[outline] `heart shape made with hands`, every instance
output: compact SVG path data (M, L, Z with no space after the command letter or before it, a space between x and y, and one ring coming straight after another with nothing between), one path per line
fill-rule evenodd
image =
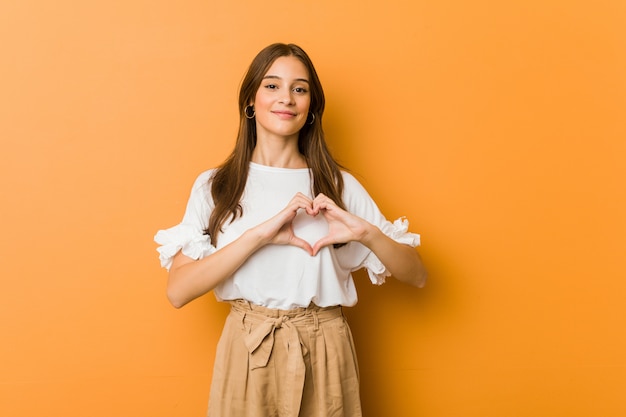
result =
M310 215L304 210L299 210L292 223L294 234L307 242L312 246L322 238L328 235L329 231L329 226L327 221L322 213L320 213L316 216Z

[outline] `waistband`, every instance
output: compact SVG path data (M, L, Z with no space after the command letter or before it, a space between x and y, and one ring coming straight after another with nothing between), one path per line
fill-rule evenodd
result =
M254 304L242 299L228 301L231 305L231 309L235 311L246 315L252 318L261 319L265 320L269 318L279 319L282 321L293 321L298 322L311 317L319 319L331 319L336 317L342 315L342 311L341 306L320 307L312 303L309 307L300 307L286 310L278 309L274 309Z

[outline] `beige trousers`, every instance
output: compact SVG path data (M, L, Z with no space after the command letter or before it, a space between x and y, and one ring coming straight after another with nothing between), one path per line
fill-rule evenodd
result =
M351 333L340 307L321 308L313 306L291 310L275 310L253 305L243 300L231 301L231 309L217 348L208 412L208 417L361 417L358 367Z

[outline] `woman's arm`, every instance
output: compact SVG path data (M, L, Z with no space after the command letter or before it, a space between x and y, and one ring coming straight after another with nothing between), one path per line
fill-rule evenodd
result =
M372 251L395 278L405 283L419 287L423 287L427 277L427 273L420 256L414 248L397 242L385 235L379 228L363 219L340 208L329 198L320 193L313 202L313 214L322 213L328 222L329 226L329 234L313 245L313 253L316 254L322 247L337 243L346 243L352 241L360 242Z
M373 252L391 273L397 279L403 282L420 288L425 285L427 277L427 272L417 250L407 245L399 243L390 238L375 226L368 223L366 227L367 231L359 241Z
M210 291L238 270L241 265L254 253L262 247L269 244L293 245L301 248L312 254L313 250L307 242L295 236L293 232L292 222L299 209L311 210L311 200L299 192L282 211L262 224L248 230L237 239L208 256L196 261L180 252L175 255L170 269L167 288L168 298L174 307L179 308Z
M167 288L167 296L173 306L179 308L210 291L232 274L243 264L248 257L263 245L259 238L251 231L247 231L241 237L210 255L199 260L195 260L185 255L180 251L174 256L169 273Z

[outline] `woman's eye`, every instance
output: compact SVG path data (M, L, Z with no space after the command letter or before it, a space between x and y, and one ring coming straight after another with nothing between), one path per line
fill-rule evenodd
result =
M308 91L305 88L301 87L298 87L294 88L294 90L296 93L305 93Z
M270 89L276 89L277 87L277 86L273 84L269 84L265 86L265 88Z

